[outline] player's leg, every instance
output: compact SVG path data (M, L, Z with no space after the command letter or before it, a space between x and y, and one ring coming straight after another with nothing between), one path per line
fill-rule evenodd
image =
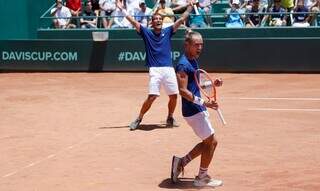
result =
M206 148L205 149L205 144L204 140L206 140L206 139L214 134L214 129L212 128L210 123L208 119L208 115L209 115L207 111L203 111L189 117L185 117L186 122L190 125L197 136L203 140L203 141L197 144L188 154L181 158L174 156L173 157L172 162L171 179L174 183L178 181L178 177L183 170L184 167L192 160L200 155L202 155Z
M140 111L139 116L139 117L137 118L142 119L145 113L149 110L151 106L158 96L159 95L148 95L147 99L144 102L142 106Z
M177 103L177 94L173 94L175 95L169 95L168 110L168 114L166 122L166 126L169 127L178 127L179 125L173 117L173 114L175 110Z
M220 186L224 183L220 180L212 179L208 174L208 168L212 160L214 153L215 150L217 146L218 142L215 137L214 133L202 141L202 147L201 160L200 165L199 172L194 181L194 185L199 187L206 186L210 186L215 187ZM208 118L208 116L206 116L204 120L207 125L207 128L212 129L211 124Z
M171 67L162 67L161 69L161 73L162 77L161 82L163 85L166 92L169 97L168 106L168 114L166 122L167 127L177 127L179 126L177 122L175 120L173 116L177 103L177 96L179 92L178 87L176 76L174 69Z
M206 186L215 187L222 186L223 182L223 181L217 179L213 179L207 174L208 168L212 160L215 149L217 145L217 141L214 136L215 135L212 135L203 141L203 151L201 155L201 161L198 175L193 182L194 186L201 187Z
M130 129L130 130L134 130L139 127L144 115L151 107L151 106L155 100L160 94L161 78L161 76L157 68L153 67L149 69L149 78L150 76L149 85L149 93L147 99L144 101L142 106L140 110L139 116L129 125Z
M155 101L158 96L159 95L148 95L147 99L144 102L140 110L140 112L138 118L130 124L130 130L134 130L139 127L140 124L143 118L143 117L151 107L152 103Z
M207 175L207 171L210 164L212 160L215 149L217 145L217 142L213 134L207 138L208 139L203 140L202 145L202 149L200 167L198 177L201 178L205 177Z
M187 153L184 157L180 158L176 156L173 156L172 160L171 175L171 179L173 183L174 183L178 182L178 178L181 173L183 173L184 167L195 158L202 154L203 150L203 142L200 142L202 143L198 143L188 154Z

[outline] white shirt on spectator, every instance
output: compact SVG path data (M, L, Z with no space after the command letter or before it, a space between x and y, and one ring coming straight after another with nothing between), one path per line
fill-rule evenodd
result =
M146 6L146 11L144 12L140 9L136 10L134 14L135 19L145 27L147 27L148 23L148 17L152 18L151 17L152 11L152 9L151 9L147 7Z
M304 0L304 5L307 9L308 7L308 11L310 9L313 4L313 1L311 0Z
M117 8L112 14L113 17L114 15L114 21L113 21L115 25L111 27L117 28L119 27L122 28L131 28L132 25L130 23L125 17L124 13Z
M99 0L99 5L102 10L106 11L115 10L116 8L116 0Z
M66 26L64 25L68 24L69 20L68 18L63 18L66 17L70 17L72 16L70 11L68 7L62 6L61 9L58 9L54 16L56 17L58 22L60 26ZM53 8L52 10L51 8L51 14L55 11L56 11L57 8Z
M132 12L136 9L139 9L139 0L126 0L127 11Z

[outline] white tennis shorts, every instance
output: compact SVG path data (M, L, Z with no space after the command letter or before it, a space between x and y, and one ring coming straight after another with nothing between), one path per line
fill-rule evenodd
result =
M160 91L161 85L163 86L168 96L169 95L177 94L179 93L177 81L175 71L173 67L150 67L149 70L149 78L150 76L149 85L149 95L160 95Z
M192 116L188 117L184 117L184 118L187 122L190 125L197 136L204 140L210 136L215 133L214 129L212 126L210 121L209 120L209 115L208 111L202 111L204 112L200 112Z

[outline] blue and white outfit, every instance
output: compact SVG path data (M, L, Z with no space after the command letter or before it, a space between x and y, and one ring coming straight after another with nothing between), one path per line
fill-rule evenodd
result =
M226 22L225 26L229 28L240 28L244 26L243 21L242 21L239 9L230 9L226 12L229 14Z
M190 125L197 136L204 140L210 136L215 132L209 120L209 114L205 106L199 105L192 102L182 97L182 114L184 118L187 122ZM198 87L194 78L194 74L195 70L199 68L197 60L193 59L194 60L190 60L184 55L182 55L176 67L176 72L181 72L179 71L186 73L188 76L188 81L187 88L194 96L201 97L199 88Z
M173 26L162 29L160 34L153 33L154 31L140 25L140 33L138 33L143 39L145 44L146 58L146 64L149 68L149 75L150 79L149 84L149 95L160 95L160 88L162 84L167 94L168 95L179 94L177 81L175 72L173 67L171 55L171 38L174 33L173 30Z

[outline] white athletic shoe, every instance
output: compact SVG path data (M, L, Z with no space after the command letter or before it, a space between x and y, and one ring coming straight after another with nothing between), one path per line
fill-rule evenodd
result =
M197 187L218 187L223 185L223 181L221 180L213 179L208 175L207 175L204 177L200 179L197 175L196 178L194 180L193 185Z
M173 183L177 183L179 181L178 177L182 171L183 174L183 169L184 171L182 164L182 159L178 157L174 156L173 156L172 160L171 173L171 180Z

